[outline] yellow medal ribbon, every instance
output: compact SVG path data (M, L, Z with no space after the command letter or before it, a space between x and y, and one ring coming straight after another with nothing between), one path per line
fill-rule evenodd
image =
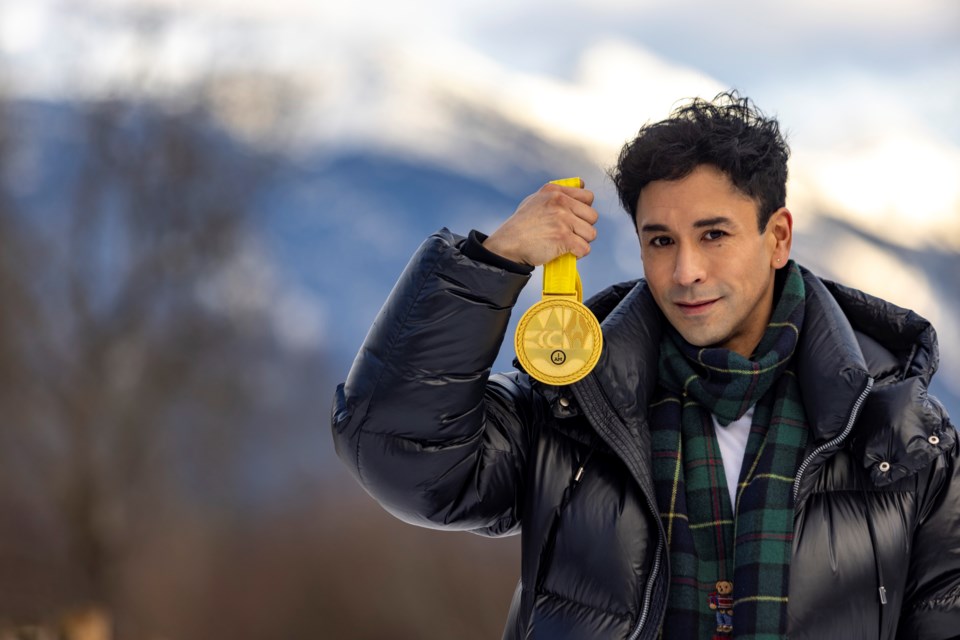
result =
M574 383L589 374L598 361L602 350L602 335L599 322L593 314L582 302L582 289L574 254L567 253L544 265L542 299L525 312L519 322L515 335L515 347L519 362L531 377L549 385L565 385ZM580 188L582 184L580 177L551 181L562 186Z

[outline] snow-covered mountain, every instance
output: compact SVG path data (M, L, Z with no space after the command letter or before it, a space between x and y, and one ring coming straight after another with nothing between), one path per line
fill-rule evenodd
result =
M465 235L472 227L489 233L511 213L522 198L550 179L579 174L597 194L599 239L580 267L585 293L643 275L635 235L605 175L620 146L643 122L664 117L677 99L687 95L711 95L724 87L694 69L673 64L629 44L605 42L586 50L571 67L570 77L549 79L510 70L465 50L375 50L351 60L327 60L295 72L250 74L232 71L212 75L202 87L209 104L236 140L223 153L270 154L271 168L255 204L257 226L251 234L247 259L237 265L244 301L257 301L271 315L280 342L295 350L324 349L335 377L342 378L376 313L413 251L428 234L444 226ZM904 216L895 197L884 204L875 198L864 205L884 216L858 216L823 167L857 176L856 163L864 148L832 154L795 136L788 199L796 224L795 257L821 274L914 309L935 323L941 337L942 367L933 390L958 414L960 405L960 283L960 219L956 182L908 185L919 193L915 215ZM23 101L18 108L33 113L35 144L53 164L33 164L35 191L22 193L23 201L42 208L43 199L56 198L65 158L72 167L82 163L81 150L70 135L69 114L77 104ZM939 148L946 168L960 167L960 156L948 142ZM648 81L624 93L616 88L621 77L642 77ZM518 304L525 308L538 297L537 274ZM508 343L495 367L510 368L512 357ZM899 185L876 183L874 191L882 194Z
M425 62L412 51L350 62L363 81L342 82L343 92L327 91L325 99L311 103L295 171L285 172L276 193L268 227L272 241L296 274L318 296L328 343L345 363L352 356L401 269L422 239L443 225L465 235L472 227L489 233L511 213L520 200L549 179L579 174L597 194L599 237L590 256L579 264L586 293L642 274L636 238L627 216L621 211L604 170L614 162L618 146L610 143L609 126L618 121L626 139L645 121L662 117L673 102L665 95L710 94L718 85L695 70L673 65L625 44L607 44L585 53L571 79L550 81L525 77L454 50ZM953 320L960 312L960 201L950 180L938 192L942 201L931 202L929 193L912 201L918 209L906 216L892 195L888 202L864 199L865 211L884 211L882 216L855 211L824 165L857 177L856 165L865 148L831 155L797 139L787 196L796 224L795 257L819 273L912 309L934 322L941 339L941 373L933 390L951 406L960 408L960 325ZM625 110L620 105L604 109L605 84L598 71L616 64L620 75L630 72L652 79L646 97ZM537 275L519 301L524 309L538 297ZM495 366L509 368L512 358L508 344ZM877 183L874 193L900 187ZM564 116L547 117L551 103ZM624 125L635 111L633 128ZM946 151L948 165L958 159Z
M326 343L336 355L342 376L376 313L412 253L427 235L443 226L465 235L473 227L490 233L528 192L517 186L503 187L442 166L394 155L368 151L337 154L304 166L280 186L267 229L274 254L283 257L284 268L314 294L323 311ZM960 333L955 319L960 311L960 255L949 250L905 247L824 211L794 211L799 221L795 242L795 257L814 271L918 311L937 326L941 344L941 370L933 391L955 411L960 407L960 366ZM597 207L600 212L599 235L590 256L578 264L586 295L609 284L642 276L637 240L627 216L619 209L612 187L599 167L568 149L558 149L552 157L566 156L572 170L544 169L549 163L515 167L514 176L532 191L548 179L579 173L597 192ZM526 308L539 297L538 272L519 300L519 308ZM513 355L508 341L495 366L509 369Z

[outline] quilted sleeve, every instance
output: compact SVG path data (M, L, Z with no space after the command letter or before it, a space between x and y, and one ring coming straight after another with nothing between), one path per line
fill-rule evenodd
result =
M535 421L535 395L520 376L490 376L490 368L500 348L513 305L529 277L471 259L459 251L464 239L443 229L425 241L403 272L372 326L344 383L337 388L332 409L332 430L337 453L366 491L397 517L410 523L436 528L472 530L491 535L507 534L519 526L518 514L529 428Z

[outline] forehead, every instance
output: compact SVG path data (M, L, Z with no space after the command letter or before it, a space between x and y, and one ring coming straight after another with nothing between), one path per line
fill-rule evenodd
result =
M737 189L727 175L710 165L700 165L686 176L677 180L661 180L652 182L644 187L638 200L635 217L638 229L647 224L674 226L692 226L695 222L706 218L725 217L736 223L744 223L756 217L758 210L758 202Z

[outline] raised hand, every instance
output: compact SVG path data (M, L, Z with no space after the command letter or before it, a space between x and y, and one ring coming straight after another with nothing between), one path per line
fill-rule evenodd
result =
M598 236L594 225L598 219L598 212L591 207L595 194L583 188L566 187L548 183L533 194L524 199L512 216L486 239L483 247L512 261L532 266L543 265L566 253L571 253L579 258L589 254L590 244Z

